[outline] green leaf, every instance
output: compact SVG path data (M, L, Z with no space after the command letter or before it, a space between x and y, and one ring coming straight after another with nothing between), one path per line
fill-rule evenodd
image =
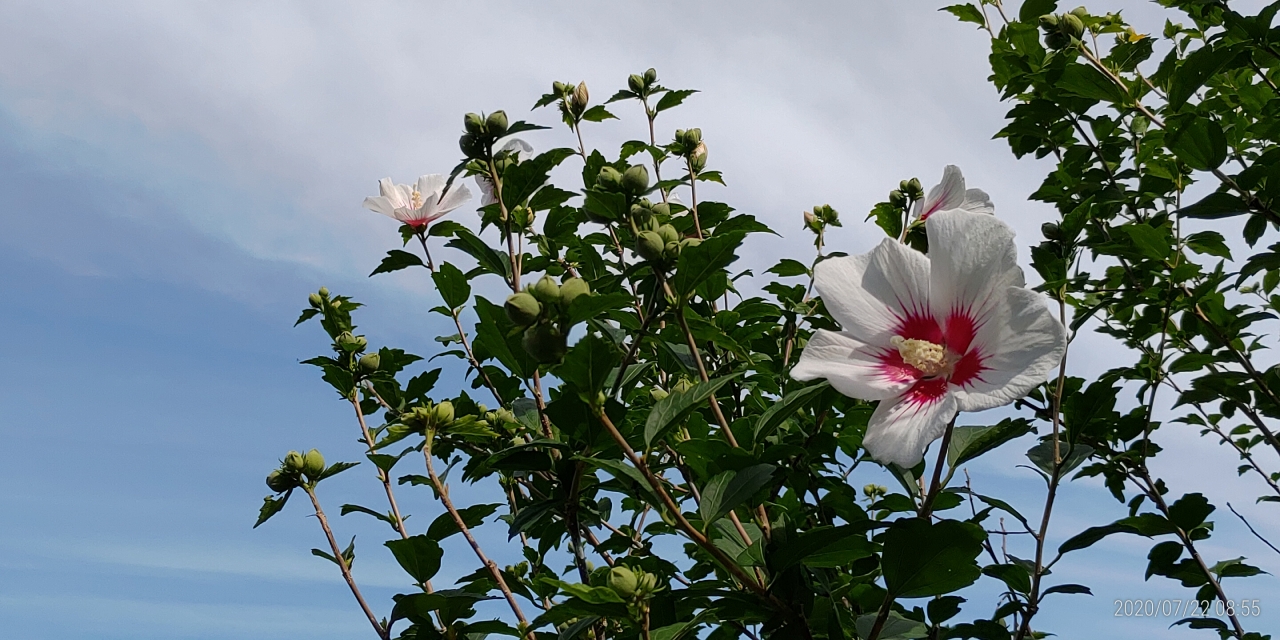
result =
M1034 428L1028 420L1007 418L992 426L954 427L950 442L947 457L949 467L956 467L1025 434L1032 432Z
M1224 192L1215 192L1195 203L1180 209L1176 212L1182 217L1202 219L1217 219L1231 217L1244 214L1249 212L1249 207L1236 195Z
M1144 256L1156 260L1166 259L1172 250L1172 240L1165 229L1158 229L1143 223L1136 223L1122 226L1121 230L1128 234L1135 245Z
M1018 21L1034 25L1036 25L1040 16L1054 12L1057 7L1057 0L1026 0L1022 4L1019 10Z
M907 518L894 521L886 532L882 561L882 570L889 593L895 598L910 598L942 595L972 585L982 573L976 559L981 552L985 534L979 526L947 519L934 524L919 518Z
M614 460L597 458L578 458L596 467L605 470L619 480L625 482L631 482L637 485L649 498L653 504L661 504L659 499L642 473L637 469L626 463Z
M609 119L617 119L617 117L611 113L602 105L597 105L592 107L582 114L582 119L592 122L600 122Z
M262 524L281 511L286 503L291 491L279 497L266 497L260 511L258 518L253 526L255 529Z
M935 625L939 625L954 617L959 614L961 604L967 600L958 596L942 596L930 601L927 606L928 620Z
M1214 256L1230 260L1231 256L1230 250L1226 244L1225 239L1221 234L1213 231L1204 231L1193 234L1186 239L1187 246L1197 253Z
M654 108L654 112L657 113L673 108L679 105L688 97L698 92L695 90L673 90L665 93Z
M1066 442L1060 441L1058 451L1061 458L1060 475L1065 475L1080 465L1095 451L1089 445L1077 444L1073 446ZM1053 440L1049 438L1039 443L1027 452L1028 458L1041 470L1050 475L1053 473L1054 459L1054 453Z
M445 262L439 266L437 271L432 274L432 278L446 305L452 309L456 309L464 305L470 297L471 288L463 272L451 263Z
M1169 148L1180 160L1194 169L1206 171L1215 169L1223 163L1227 156L1227 141L1221 126L1212 118L1193 118L1167 136L1166 141Z
M584 295L574 299L566 312L567 321L570 326L596 318L608 311L625 308L631 303L633 297L627 293L615 292L617 293Z
M769 464L757 464L738 471L726 471L716 476L709 481L703 491L699 508L704 521L705 529L751 498L757 491L770 483L775 467Z
M350 462L336 462L324 469L320 476L316 478L317 482L336 475L354 467L359 466L360 463Z
M1073 594L1082 594L1093 595L1089 587L1078 584L1061 584L1049 587L1043 591L1043 595L1048 595L1052 593Z
M319 310L311 308L302 311L300 316L293 326L295 327L320 314Z
M458 510L458 514L469 529L473 529L480 526L486 518L495 513L500 506L499 504L481 504L471 506ZM435 541L441 541L461 531L450 513L446 512L439 516L429 525L426 536Z
M1081 64L1072 64L1065 68L1056 85L1060 89L1070 94L1085 98L1115 103L1123 103L1127 98L1126 93L1111 80L1092 66Z
M435 539L426 535L416 535L405 539L401 539L388 541L384 544L389 548L398 562L417 583L424 583L434 577L440 568L443 551Z
M801 262L791 259L782 259L775 265L766 271L769 273L773 273L781 277L791 277L805 275L809 275L809 268Z
M393 250L388 251L387 256L383 259L381 263L370 275L371 277L380 273L387 273L407 268L413 266L425 266L422 260L414 254L401 250Z
M972 23L977 25L981 28L986 26L986 22L980 9L976 6L972 4L958 4L950 6L944 7L939 11L945 11L950 13L956 17L962 22Z
M712 237L695 246L688 246L681 251L677 264L677 269L672 281L675 293L683 299L687 299L697 288L702 283L714 273L722 271L738 257L735 253L746 235L741 233L731 233Z
M617 193L589 190L585 192L584 208L599 217L607 220L618 221L625 220L629 213L629 208L627 204L625 195Z
M866 527L858 525L843 525L835 527L821 527L801 533L798 538L779 549L773 559L774 570L781 572L797 564L801 564L813 568L836 568L845 566L854 561L871 555L874 550L873 544L866 537Z
M882 229L888 237L896 239L901 235L903 224L903 211L887 202L883 202L875 205L867 217L868 220L874 219L876 225Z
M879 634L878 640L913 640L926 637L929 629L921 622L906 618L895 611L890 613ZM868 638L877 616L875 613L858 616L855 625L859 638Z
M646 420L644 432L646 446L650 447L668 431L679 423L693 410L704 403L720 388L737 376L726 376L695 384L686 392L674 392L654 403Z
M1172 523L1184 531L1190 531L1200 526L1211 513L1216 510L1215 506L1209 503L1206 497L1199 493L1191 493L1183 496L1169 507L1169 518Z
M823 391L829 388L829 383L823 382L793 391L785 396L781 401L772 403L759 418L754 429L753 442L759 444L763 438L768 437L780 425L797 411Z
M1122 520L1111 524L1089 528L1063 542L1058 549L1059 554L1064 554L1071 551L1087 548L1106 537L1118 533L1136 533L1135 529Z
M1167 96L1168 106L1173 110L1179 110L1193 94L1211 77L1215 75L1237 55L1237 50L1228 47L1216 46L1205 46L1189 54L1173 74L1170 83Z
M575 386L579 392L586 395L584 401L590 403L596 393L601 391L610 373L620 363L621 355L613 343L595 334L589 334L575 344L566 354L561 364L555 368L556 375L563 380Z
M499 275L505 278L509 275L510 265L505 254L490 248L486 242L467 229L461 228L454 232L455 238L449 241L446 246L458 249L472 256L483 270L488 273Z
M1006 584L1013 591L1024 594L1029 593L1031 586L1031 577L1026 567L1016 563L994 564L983 568L981 573L1000 580Z

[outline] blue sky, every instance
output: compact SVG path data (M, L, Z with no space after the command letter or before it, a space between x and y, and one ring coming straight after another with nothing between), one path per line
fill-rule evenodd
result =
M332 459L359 459L351 413L301 360L325 349L317 327L291 328L308 293L323 285L371 304L357 319L371 340L430 356L436 335L451 332L425 312L436 303L424 279L408 274L366 279L384 251L398 244L394 224L359 207L387 174L400 181L453 167L462 112L501 108L520 114L555 80L587 80L597 98L608 96L631 73L656 65L666 85L703 89L664 128L701 126L730 186L715 195L783 230L785 238L743 259L759 272L783 252L806 255L809 240L799 232L800 211L826 201L846 214L831 244L851 253L867 249L879 233L857 220L903 176L935 182L944 164L958 163L1026 239L1050 214L1026 199L1046 167L1014 160L992 136L1005 110L987 84L983 38L925 3L734 4L734 10L672 3L545 3L535 13L518 3L417 4L191 3L11 3L0 9L0 227L0 328L6 336L0 387L0 628L5 638L258 638L277 635L343 639L369 633L332 566L308 553L325 542L299 503L257 531L249 530L265 490L261 479L286 449L319 447ZM1096 596L1061 596L1042 616L1059 635L1191 637L1188 631L1164 631L1170 621L1111 618L1114 598L1182 598L1190 594L1166 581L1142 582L1147 540L1116 538L1062 563L1061 581L1093 585ZM378 505L377 487L362 468L324 485L339 536L357 536L357 578L381 611L408 582L380 545L387 532L362 516L335 517L343 501ZM1177 491L1199 490L1235 505L1264 531L1280 531L1276 510L1254 505L1255 487L1245 479L1198 476L1199 465L1234 466L1222 449L1188 431L1172 434L1160 468ZM1015 468L1030 442L1018 442L970 468L978 490L1005 496L1035 514L1042 487L1031 473ZM1060 537L1123 514L1098 484L1081 480L1066 487L1052 528ZM1219 559L1243 555L1275 573L1280 562L1224 511L1207 554ZM1280 619L1280 587L1272 575L1236 583L1235 598L1260 598L1272 629ZM1091 336L1081 340L1071 370L1087 376L1115 363L1105 341ZM589 130L588 143L607 148L636 135L633 118ZM404 507L422 527L440 512L425 494L401 493ZM492 555L512 559L501 526L480 530ZM445 574L474 570L465 549L450 549ZM1158 12L1131 2L1129 13L1158 29ZM560 131L530 139L541 148L566 144ZM458 487L459 500L485 500L484 488ZM620 38L625 28L668 35ZM554 125L550 110L533 116Z

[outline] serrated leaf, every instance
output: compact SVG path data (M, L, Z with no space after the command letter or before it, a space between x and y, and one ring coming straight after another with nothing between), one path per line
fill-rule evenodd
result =
M981 552L985 534L979 526L950 520L934 523L918 518L904 518L893 522L886 533L882 561L882 569L887 589L894 597L909 598L943 595L973 584L982 573L976 559Z
M413 266L425 266L422 260L416 255L406 251L393 249L389 251L387 255L376 269L370 273L370 277L382 273L387 273L407 268Z
M582 119L592 122L601 122L607 119L618 119L602 105L597 105L590 108L582 114Z
M486 518L495 513L501 505L497 504L480 504L458 509L458 513L469 530L480 526ZM428 527L426 536L435 541L441 541L461 531L450 513L446 512L436 518Z
M736 251L741 244L745 235L740 232L714 236L697 245L687 247L682 250L678 259L676 272L672 280L672 286L678 296L686 299L696 290L698 286L713 274L722 271L737 258Z
M416 535L405 539L387 541L385 545L390 549L397 561L406 572L419 584L424 583L434 577L440 568L443 551L435 539L426 535Z
M443 262L432 276L434 282L445 304L452 309L456 309L464 305L470 297L471 287L462 271L449 262Z
M962 22L972 23L977 25L981 28L986 26L986 22L980 9L972 4L958 4L941 8L940 11L945 11L950 13Z
M655 114L673 108L679 105L688 97L698 92L695 90L673 90L665 92L658 102L654 109Z
M768 437L780 425L797 411L823 391L829 388L829 383L823 382L818 384L805 387L795 390L788 394L779 402L772 403L760 416L754 429L753 442L759 444L763 438Z
M1169 148L1180 160L1194 169L1205 171L1215 169L1225 161L1228 151L1226 138L1221 125L1211 118L1193 118L1165 137Z
M995 425L984 426L954 427L947 455L948 465L953 468L998 447L1003 444L1033 431L1033 427L1027 419L1006 419Z
M260 509L259 515L253 527L255 529L262 524L281 511L286 503L292 491L278 497L264 497L264 503Z

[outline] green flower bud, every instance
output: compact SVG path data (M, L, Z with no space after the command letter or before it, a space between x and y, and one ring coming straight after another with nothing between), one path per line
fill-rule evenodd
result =
M553 304L558 302L560 298L560 287L550 275L544 275L530 290L533 296L539 301L545 304Z
M305 465L305 460L303 455L297 451L290 450L286 455L283 462L284 469L291 473L297 473L302 471Z
M907 194L908 197L914 200L919 200L923 198L925 194L922 184L918 178L911 178L907 183L906 188L902 190Z
M1078 6L1069 12L1069 15L1074 15L1082 20L1089 17L1089 14L1087 8L1083 6Z
M316 309L320 309L323 304L323 300L321 296L317 293L311 293L308 299L311 306Z
M596 181L595 186L606 191L616 191L621 190L623 174L611 166L606 166L601 169Z
M563 358L567 348L565 336L554 326L549 323L540 323L527 328L522 339L522 344L527 353L536 361L542 364L552 364L560 362Z
M1039 24L1042 29L1047 32L1057 28L1059 21L1059 17L1055 14L1046 14L1039 17Z
M495 137L500 137L508 130L508 118L504 111L500 110L492 113L488 116L485 122L485 127L488 133Z
M628 79L628 86L631 91L635 93L641 93L644 88L644 79L641 75L635 74L631 74Z
M659 233L652 231L642 231L637 238L636 251L640 256L646 260L651 261L657 260L661 258L665 246L665 242Z
M468 133L478 135L484 133L484 127L485 121L479 114L473 113L467 113L464 117L464 130Z
M317 450L313 448L307 452L304 458L304 466L303 470L306 476L313 480L317 479L323 472L325 468L325 461L323 455Z
M519 326L527 326L536 322L542 311L542 306L534 296L525 292L519 292L508 297L504 306L508 317L513 323Z
M803 213L804 225L805 227L815 232L815 233L821 231L822 227L821 222L812 212L806 211Z
M677 242L681 239L680 234L673 225L666 224L659 227L658 232L664 243Z
M701 244L702 240L695 237L686 238L679 243L682 249L691 247L695 247Z
M476 159L485 157L486 152L486 148L482 134L470 133L464 133L459 140L459 148L467 158Z
M447 401L443 401L433 407L432 412L432 417L436 425L441 426L450 424L454 421L455 415L455 410L451 402Z
M1080 17L1071 12L1063 15L1059 26L1061 31L1066 37L1078 39L1083 36L1085 28L1084 24Z
M644 74L644 80L646 84L651 84L657 80L657 73L655 69L651 68L646 70Z
M651 388L649 393L652 400L656 402L665 398L669 396L669 392L668 392L660 387L655 386Z
M700 128L684 130L681 142L683 143L688 153L692 152L702 141L702 136Z
M294 483L292 479L279 470L274 470L267 476L266 481L267 486L273 491L277 493L282 493L294 487Z
M340 311L342 307L341 301L337 300L331 300L330 303L330 308L336 311Z
M670 206L666 202L662 203L658 203L651 206L650 209L655 216L660 216L665 218L669 218L671 214Z
M369 374L376 372L380 366L380 354L375 352L363 355L358 362L359 366L364 373Z
M686 393L694 386L693 382L687 378L681 377L672 387L672 392L677 393Z
M638 592L641 594L648 594L654 592L657 587L657 576L646 572L638 576Z
M689 158L691 167L695 173L699 172L705 168L707 159L707 148L704 142L699 142L692 151Z
M633 194L639 194L644 192L648 189L649 183L649 175L647 169L644 165L633 165L628 168L622 176L621 185L624 190Z
M589 295L591 291L588 283L581 278L573 277L563 282L559 290L561 306L567 308L572 302L572 301L583 295Z
M682 248L680 242L676 241L671 242L667 242L664 247L664 257L672 259L677 258Z
M554 81L552 87L552 92L557 95L563 95L567 88L564 82Z
M355 339L356 351L362 351L366 348L368 343L366 338L362 336L356 336Z
M1064 49L1071 45L1072 41L1070 37L1058 31L1054 31L1045 35L1045 44L1049 49L1058 50Z
M1044 237L1049 240L1060 240L1060 229L1058 224L1053 222L1047 222L1041 225L1041 230Z
M892 190L889 195L889 203L893 206L900 209L906 206L907 202L907 196L900 190Z
M624 599L631 599L636 595L639 584L639 580L635 573L630 569L622 565L615 565L610 571L607 580L608 587Z
M327 287L321 287L319 290L319 295L324 298L328 297L330 293Z

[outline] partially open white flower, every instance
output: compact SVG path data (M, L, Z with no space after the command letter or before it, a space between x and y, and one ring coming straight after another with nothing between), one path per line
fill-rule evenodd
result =
M415 185L394 184L389 177L379 181L380 196L365 197L363 207L390 217L419 230L465 203L472 195L464 185L456 185L447 192L443 193L447 180L446 176L439 174L422 175Z
M533 157L533 147L519 138L513 138L502 146L498 153L500 154L504 152L514 157L517 164ZM481 208L497 202L492 182L487 176L477 175L475 181L481 193Z
M931 188L924 199L916 202L913 211L914 217L923 220L938 212L957 209L978 213L995 214L994 205L987 194L979 189L966 189L965 180L960 169L954 165L947 165L940 183Z
M832 316L842 325L842 332L816 331L790 375L799 381L824 378L843 395L880 403L871 417L863 445L874 459L908 468L919 463L928 444L942 436L957 411L978 411L1012 403L1046 380L1065 354L1065 329L1047 308L1039 294L1024 287L1023 273L1017 264L1013 230L994 216L954 209L935 212L927 219L928 256L888 238L866 255L830 258L816 265L815 285Z

